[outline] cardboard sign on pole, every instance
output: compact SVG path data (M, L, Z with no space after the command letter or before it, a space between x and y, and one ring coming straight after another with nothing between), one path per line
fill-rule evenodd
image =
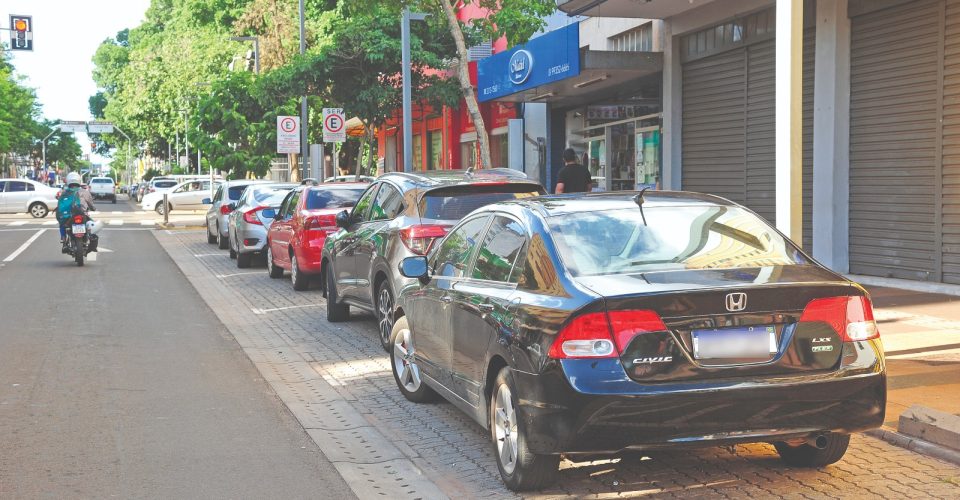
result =
M323 142L346 142L346 119L342 108L323 108Z
M300 118L295 116L277 116L277 154L286 154L299 153L300 149Z

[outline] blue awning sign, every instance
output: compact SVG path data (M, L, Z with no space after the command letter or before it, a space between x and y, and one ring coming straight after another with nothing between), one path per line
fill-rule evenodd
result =
M580 75L579 24L575 23L566 27L555 30L533 39L521 46L480 60L477 65L478 83L478 101L484 102L575 76Z

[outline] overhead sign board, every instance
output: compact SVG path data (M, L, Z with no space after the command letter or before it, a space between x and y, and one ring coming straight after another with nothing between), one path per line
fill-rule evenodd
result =
M323 108L323 142L346 142L346 121L344 112L342 108Z
M14 50L33 51L33 29L32 16L18 15L10 15L10 50Z
M295 154L300 152L300 118L295 116L277 116L277 153L282 154Z
M111 122L96 121L92 121L87 123L87 129L88 133L114 133L114 127Z
M80 132L81 133L87 133L87 123L84 121L64 121L57 125L61 132L74 133Z
M553 82L580 75L580 55L579 22L569 26L552 31L533 39L521 46L480 60L477 65L478 91L478 100L483 102L506 96Z

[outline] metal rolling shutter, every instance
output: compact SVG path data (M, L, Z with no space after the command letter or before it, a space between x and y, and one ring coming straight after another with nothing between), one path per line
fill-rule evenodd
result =
M815 26L804 30L803 46L802 79L802 192L803 199L802 216L802 247L809 252L812 252L813 176L813 131L814 97L815 45Z
M960 0L950 0L946 5L945 26L943 111L941 228L942 234L942 281L949 283L960 284Z
M746 119L746 205L773 224L775 220L775 40L769 40L746 47L747 80L746 91L747 96L745 113Z
M850 271L854 273L912 279L937 279L935 243L938 231L935 225L938 152L939 34L941 2L924 2L912 3L856 17L851 20L850 180Z
M682 186L684 190L712 193L740 203L745 203L745 120L744 116L745 98L744 86L745 78L745 64L744 49L737 49L683 64L682 115Z

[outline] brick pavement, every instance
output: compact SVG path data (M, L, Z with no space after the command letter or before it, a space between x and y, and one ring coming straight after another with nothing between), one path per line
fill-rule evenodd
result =
M274 377L291 382L277 393L336 464L341 442L309 429L311 419L323 419L327 428L362 420L361 427L371 427L387 439L449 498L516 497L501 485L486 432L449 403L418 405L405 400L394 384L387 355L380 349L374 318L353 313L353 322L331 325L324 320L324 300L319 290L294 293L288 278L271 281L263 267L240 272L226 254L215 255L200 232L157 232L158 238L194 284L213 278L219 282L216 288L204 286L202 294L255 362L261 364L281 351L291 354L284 369ZM856 435L844 460L821 470L792 469L781 464L772 446L764 444L630 454L608 460L576 463L564 460L557 484L528 498L623 498L627 497L740 498L955 498L960 497L960 467L917 454L869 437ZM389 478L396 460L382 460L347 472ZM314 404L298 406L301 394L312 393ZM322 382L309 379L312 372L319 373ZM419 495L411 488L410 497Z

